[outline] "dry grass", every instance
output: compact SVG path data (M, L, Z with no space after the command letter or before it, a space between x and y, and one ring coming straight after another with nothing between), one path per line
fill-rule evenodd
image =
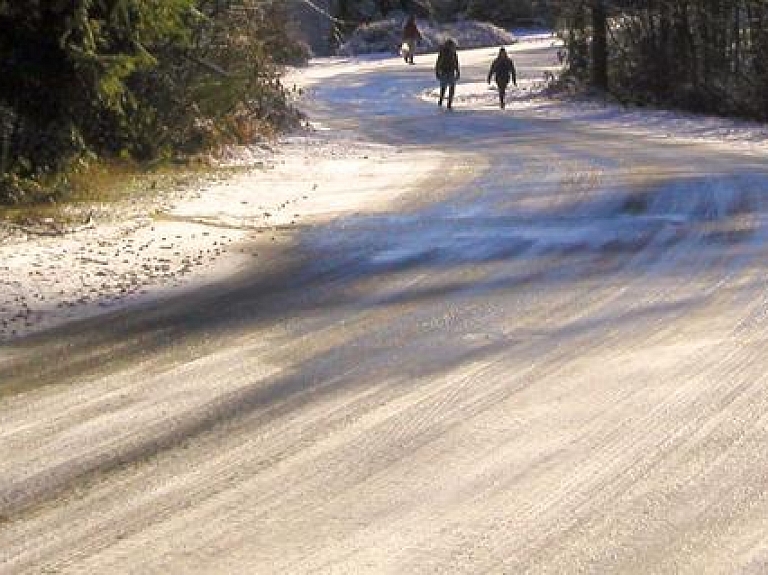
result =
M108 214L113 211L118 218L121 205L144 205L151 206L169 195L189 187L210 175L210 167L202 163L168 164L147 168L127 162L111 162L90 165L68 174L57 187L62 190L50 194L50 199L40 202L0 207L0 220L12 225L69 227L83 224L97 214L102 218L110 219Z

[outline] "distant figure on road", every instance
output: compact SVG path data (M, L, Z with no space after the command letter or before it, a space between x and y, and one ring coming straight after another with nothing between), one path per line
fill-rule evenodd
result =
M488 84L490 84L494 75L499 94L500 108L505 109L505 100L506 90L510 80L516 87L516 71L514 63L509 57L504 47L499 50L498 55L491 65L488 75Z
M402 54L406 63L410 64L414 64L414 56L417 44L421 39L422 37L416 23L415 16L410 15L403 29L403 35Z
M451 110L455 91L456 82L460 79L460 70L455 41L449 38L442 46L439 51L435 68L436 77L440 84L440 94L438 102L438 106L442 106L445 97L446 89L448 90L447 109Z

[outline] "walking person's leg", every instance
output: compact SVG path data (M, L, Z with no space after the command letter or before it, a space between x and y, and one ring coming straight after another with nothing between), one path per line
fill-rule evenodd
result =
M452 105L455 93L456 82L453 80L448 83L448 100L447 107L448 109L452 109Z
M500 106L501 109L505 109L505 100L507 85L506 83L498 83L499 96Z
M442 106L447 86L447 82L443 80L440 80L440 94L438 102L438 106Z

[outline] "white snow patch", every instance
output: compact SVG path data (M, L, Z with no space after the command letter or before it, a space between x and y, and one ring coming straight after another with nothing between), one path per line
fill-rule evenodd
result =
M507 92L507 108L505 113L523 117L553 119L583 123L600 130L617 131L683 142L699 142L761 153L768 151L768 126L760 122L700 115L679 111L626 107L614 103L549 96L546 75L559 73L561 67L555 54L560 41L552 35L534 34L507 48L513 58L530 50L547 46L552 49L550 55L542 57L541 65L536 67L518 65L518 87L510 86ZM480 78L464 78L457 86L456 105L469 109L482 109L499 107L495 86L490 87ZM462 67L490 64L494 52L487 49L460 51ZM437 93L433 88L421 96L427 99L435 98Z
M386 209L409 185L437 168L445 159L439 152L409 150L407 164L397 148L343 140L321 124L309 124L315 128L313 135L286 139L277 149L238 149L222 159L225 164L251 166L246 172L193 188L156 215L132 216L124 221L58 238L5 238L0 246L0 341L6 341L53 326L177 293L183 289L195 289L242 269L259 251L238 249L244 242L271 241L275 236L360 210ZM768 150L768 128L762 124L664 111L628 109L603 103L551 99L546 94L543 73L558 69L555 37L541 33L517 35L520 41L509 47L514 57L534 64L520 67L518 87L510 89L507 110L496 110L496 93L480 78L466 73L458 86L456 107L524 118L547 118L582 123L599 130L628 132L683 141L694 141L764 153ZM387 71L403 69L402 59L378 55L354 58L330 58L315 60L306 68L293 70L285 79L305 89L338 74L367 75L368 90L408 91L414 84L400 86ZM460 50L463 70L486 70L496 49ZM669 212L674 196L661 194L652 210ZM721 194L718 210L735 210L739 202ZM401 96L430 99L437 97L433 88ZM415 66L414 73L425 73L431 65ZM534 62L526 52L535 50L541 59ZM692 217L682 208L674 212L681 217Z
M417 47L417 53L435 52L446 39L451 38L462 48L472 48L510 44L516 41L513 34L493 24L469 20L463 20L451 23L438 24L425 20L417 20L417 25L420 31L422 38ZM401 45L404 22L395 18L360 26L339 49L339 55L350 56L377 53L396 53Z
M116 225L103 225L59 238L29 236L4 243L0 248L0 343L72 321L198 289L247 268L259 254L258 245L283 240L300 227L326 221L354 211L383 209L395 200L412 179L422 177L442 160L440 153L410 153L411 163L404 163L398 149L359 141L345 141L326 132L287 138L273 152L255 151L256 165L241 172L186 191L184 197L164 207L156 216L133 217ZM241 151L234 153L230 163L241 163L244 157Z

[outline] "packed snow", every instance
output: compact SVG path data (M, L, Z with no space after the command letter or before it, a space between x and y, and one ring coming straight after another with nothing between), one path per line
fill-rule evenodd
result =
M391 189L418 181L442 162L440 152L409 152L409 163L402 162L404 149L380 144L365 136L342 135L313 122L310 116L305 132L284 138L271 149L236 150L229 164L242 164L235 173L214 176L152 204L143 211L130 210L120 222L102 223L58 237L39 236L0 224L0 341L8 341L68 322L151 301L232 275L260 254L253 242L289 241L292 230L317 224L333 214L384 209L393 198ZM518 61L519 83L508 91L508 109L496 113L586 124L607 134L620 130L673 141L695 141L762 154L768 151L768 128L763 124L659 110L625 108L611 103L552 96L546 80L561 67L552 49L543 65L527 67ZM338 57L313 60L308 67L290 71L285 81L302 89L304 102L312 102L314 88L330 77L347 76L351 79L375 71L406 73L423 78L422 89L410 92L412 84L398 83L385 73L372 75L373 83L340 95L331 105L350 105L356 92L358 101L363 101L367 90L392 92L394 106L409 101L433 102L437 93L432 76L435 54L419 54L416 66L408 67L390 53L355 57ZM497 94L482 76L470 77L465 74L458 86L455 106L458 112L487 111L497 108ZM515 32L516 43L506 45L513 59L560 44L553 34ZM499 46L459 51L463 68L488 66ZM428 114L428 108L414 106L410 114Z
M556 39L541 36L509 47L521 72L508 109L500 110L485 77L496 47L461 52L462 82L454 111L435 106L434 54L419 55L412 67L388 55L320 60L285 77L302 88L310 129L285 139L273 150L230 151L234 172L126 213L121 222L52 239L7 240L4 262L17 257L4 293L25 295L29 330L65 319L54 304L94 290L96 300L72 301L71 317L130 305L190 289L183 297L7 344L0 355L3 413L0 435L0 572L7 573L572 573L762 573L768 558L766 341L767 337L768 177L760 125L549 98L543 76L558 69ZM30 294L57 281L66 293L41 306ZM145 292L121 296L120 273Z

